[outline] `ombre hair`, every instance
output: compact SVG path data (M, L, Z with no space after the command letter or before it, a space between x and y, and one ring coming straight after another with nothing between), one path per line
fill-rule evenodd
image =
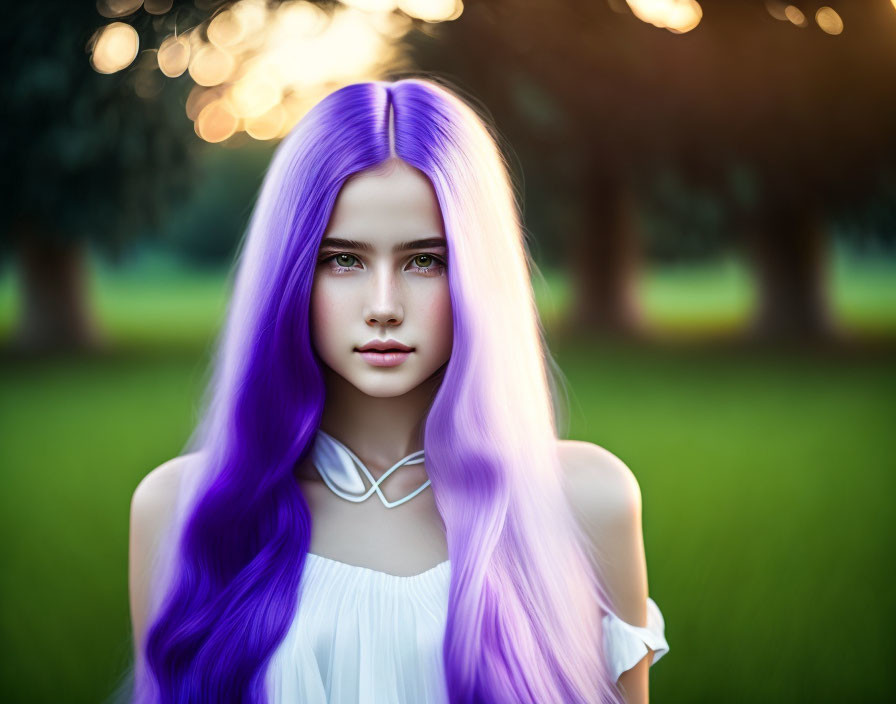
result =
M450 255L448 272L454 331L452 354L424 423L424 451L436 505L446 528L451 577L443 653L448 701L453 703L576 704L623 701L607 666L601 620L612 607L567 500L557 443L557 389L530 282L532 267L509 170L489 121L455 91L432 79L353 83L330 94L314 106L279 145L265 177L239 253L226 322L218 342L200 419L184 450L196 454L182 477L176 512L154 569L147 635L136 647L133 702L266 702L266 671L299 606L299 587L312 532L312 516L294 472L311 449L326 400L323 372L310 338L309 305L319 245L340 189L349 177L397 156L430 179L440 206Z

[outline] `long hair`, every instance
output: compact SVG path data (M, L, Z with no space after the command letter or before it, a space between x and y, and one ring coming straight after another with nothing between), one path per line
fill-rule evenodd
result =
M313 518L293 471L310 451L326 399L322 369L310 340L309 305L318 247L340 188L350 176L397 156L429 177L440 205L450 256L448 272L454 331L451 356L424 423L424 449L436 505L446 527L451 576L443 654L448 700L453 703L569 704L623 701L606 665L600 617L612 609L566 499L557 451L556 415L549 362L529 278L531 263L509 170L489 121L456 92L433 80L409 78L400 81L355 83L337 90L315 105L279 145L265 177L240 250L226 322L219 339L201 418L186 447L197 457L182 480L176 518L163 545L164 560L156 569L148 632L136 655L135 702L266 702L266 669L295 615Z

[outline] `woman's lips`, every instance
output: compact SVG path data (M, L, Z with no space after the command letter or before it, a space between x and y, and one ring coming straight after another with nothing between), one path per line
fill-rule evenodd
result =
M367 350L359 352L363 359L373 366L384 367L391 367L399 365L409 357L412 351L400 351L396 350L386 351L380 351Z

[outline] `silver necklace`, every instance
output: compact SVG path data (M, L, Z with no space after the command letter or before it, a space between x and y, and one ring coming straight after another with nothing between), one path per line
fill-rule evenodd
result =
M379 480L375 480L366 466L347 446L322 430L318 429L312 451L312 462L327 486L340 497L356 503L364 501L375 492L386 508L393 508L406 502L428 487L431 482L428 478L421 486L406 496L395 502L388 501L379 487L395 470L404 465L421 464L424 460L424 450L419 450L401 459L382 475ZM367 478L372 486L366 490L359 469Z

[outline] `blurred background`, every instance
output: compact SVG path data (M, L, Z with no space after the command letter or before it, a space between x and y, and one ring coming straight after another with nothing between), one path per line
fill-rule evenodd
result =
M650 594L663 610L671 652L651 670L652 699L658 702L883 702L895 695L892 582L896 364L896 0L767 1L763 0L357 0L101 1L10 3L3 25L3 206L0 212L0 526L2 530L0 699L9 702L99 702L113 690L130 657L126 567L130 495L143 475L180 452L195 419L212 341L222 321L233 259L273 149L313 103L347 82L429 73L450 82L496 123L524 206L527 235L538 270L533 280L548 339L570 386L570 437L594 441L624 459L641 483Z

